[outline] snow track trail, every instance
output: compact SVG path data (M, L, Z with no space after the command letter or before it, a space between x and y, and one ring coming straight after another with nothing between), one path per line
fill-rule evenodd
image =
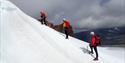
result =
M42 25L36 20L32 18L24 13L17 7L12 3L9 1L6 0L2 1L4 0L0 1L0 19L1 17L0 24L0 63L124 63L124 57L122 57L121 56L124 55L125 53L121 53L119 57L118 58L117 58L114 57L115 54L109 54L109 52L112 53L112 51L102 47L98 47L99 51L99 61L93 61L94 58L91 56L95 56L85 53L90 50L88 46L89 44L85 42L72 37L69 37L69 39L65 39L65 35L54 30L44 25ZM112 59L113 57L113 60L109 60ZM120 50L123 51L123 49ZM119 59L120 56L121 59ZM119 52L120 54L120 51Z

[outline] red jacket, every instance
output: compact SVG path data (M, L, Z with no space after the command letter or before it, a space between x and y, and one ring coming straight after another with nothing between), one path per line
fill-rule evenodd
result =
M95 35L91 35L91 44L89 45L93 46L96 46L96 40Z
M44 12L40 12L40 16L45 17L46 17L46 14Z

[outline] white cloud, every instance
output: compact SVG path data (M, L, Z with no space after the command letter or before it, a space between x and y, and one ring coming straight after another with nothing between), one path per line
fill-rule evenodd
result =
M62 20L60 20L64 17L69 18L70 21L71 19L71 24L72 24L74 28L84 28L82 29L87 28L89 29L98 28L115 27L120 26L125 26L125 0L10 0L12 1L17 5L25 12L31 16L35 18L38 18L40 10L43 9L47 10L48 14L48 19L57 24L61 23Z
M90 11L91 14L89 15L85 18L81 19L81 23L80 21L78 25L83 28L91 28L89 29L98 28L103 28L114 27L121 26L125 26L125 17L124 19L125 15L125 4L124 0L111 0L108 2L104 4L106 5L102 6L99 4L94 4L91 6L90 7L91 9L85 12L89 12L87 13L88 15Z

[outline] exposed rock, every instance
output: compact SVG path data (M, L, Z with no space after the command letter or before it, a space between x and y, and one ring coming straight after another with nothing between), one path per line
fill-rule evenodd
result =
M58 25L54 25L54 24L48 21L46 21L47 25L48 26L56 30L57 31L62 32L60 33L64 33L63 24L63 23ZM71 25L68 31L70 36L74 36L74 33ZM40 22L40 19L37 20Z
M63 24L62 22L62 24L54 26L54 29L60 32L64 33ZM68 31L68 32L70 36L74 36L74 33L72 27L71 25Z
M48 21L47 22L47 26L51 27L52 29L54 26L54 24Z

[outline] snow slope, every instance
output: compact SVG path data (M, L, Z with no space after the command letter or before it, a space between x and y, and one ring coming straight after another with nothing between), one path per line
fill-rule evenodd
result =
M91 55L87 54L87 50L89 50L88 43L82 41L71 37L67 40L65 39L64 34L62 34L46 26L42 25L37 21L24 13L17 7L15 5L8 1L0 1L0 18L1 16L0 25L0 63L123 63L125 62L124 59L125 58L123 55L125 54L124 52L124 48L118 51L120 52L117 53L123 52L116 57L114 57L115 53L111 54L108 54L113 52L111 50L107 50L107 48L103 48L99 47L99 61L93 61L93 56L95 55Z

